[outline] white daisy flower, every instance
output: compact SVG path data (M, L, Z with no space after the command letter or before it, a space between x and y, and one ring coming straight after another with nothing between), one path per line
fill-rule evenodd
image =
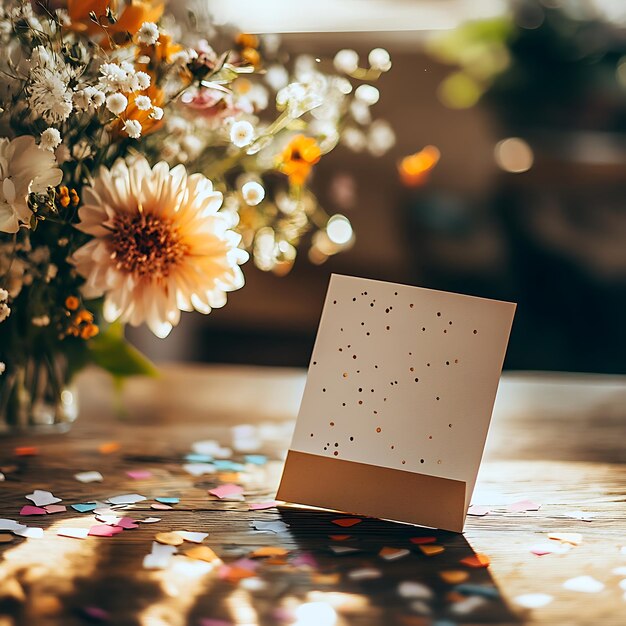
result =
M49 128L42 132L39 147L45 150L53 151L61 144L62 140L61 135L58 129L54 128Z
M142 128L141 124L138 120L129 119L124 123L123 129L127 134L130 138L137 139L141 136Z
M135 98L134 103L137 109L144 111L150 110L152 107L152 103L149 97L144 95L140 95Z
M263 186L256 181L249 181L244 184L241 190L244 201L250 206L256 206L265 198L265 190Z
M241 148L249 145L252 141L254 137L254 128L250 122L243 120L235 122L231 127L230 132L230 139L234 146Z
M159 36L159 31L157 25L151 22L144 22L140 28L137 33L137 39L139 43L146 45L154 45L157 43Z
M127 108L128 104L128 100L123 94L119 93L115 93L110 95L106 99L106 108L110 111L115 115L120 115Z

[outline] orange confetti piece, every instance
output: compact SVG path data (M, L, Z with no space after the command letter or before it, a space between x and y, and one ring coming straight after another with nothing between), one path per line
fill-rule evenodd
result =
M121 446L117 441L110 441L112 442L107 442L100 445L98 449L101 454L110 454L115 452L119 450Z
M241 474L237 472L223 472L218 475L220 480L227 483L234 483L239 482L241 478Z
M432 536L425 536L423 537L415 537L410 539L411 542L418 545L436 543L437 539L436 537Z
M453 585L460 584L464 582L469 578L469 574L467 571L459 570L445 570L439 572L439 575L443 581L449 584Z
M266 559L265 563L271 565L288 565L288 561L284 558L278 557L274 557Z
M264 546L250 553L250 558L276 557L282 557L288 555L288 550L280 547L268 546Z
M342 527L351 527L363 521L359 518L339 518L331 521L333 523Z
M184 551L184 554L188 557L196 560L200 560L205 561L211 563L215 562L220 561L219 557L216 554L212 549L207 546L197 546Z
M329 574L325 574L315 573L312 575L312 579L316 584L327 585L337 585L340 581L340 575L337 573Z
M329 538L333 541L344 541L350 539L351 539L352 535L347 535L343 534L345 535L329 535Z
M490 566L490 560L488 556L484 554L477 553L477 554L470 556L460 560L460 564L461 563L469 567L476 568L484 568Z
M156 534L155 539L157 542L165 545L178 546L182 544L184 540L181 536L174 532L164 532Z
M32 446L23 446L19 447L16 447L14 451L15 455L23 457L26 456L35 456L39 454L39 448Z
M243 579L255 576L254 572L248 569L242 567L232 566L228 566L228 570L226 572L225 577L229 582L236 583Z
M426 556L433 556L444 552L445 548L439 545L420 545L419 547L422 553Z

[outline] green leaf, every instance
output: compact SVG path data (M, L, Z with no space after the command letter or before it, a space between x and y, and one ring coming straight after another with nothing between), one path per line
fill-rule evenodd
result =
M123 328L121 324L111 324L106 330L89 341L88 348L94 363L107 371L117 378L123 378L137 375L156 377L158 372L155 366L142 354L125 340L123 336Z

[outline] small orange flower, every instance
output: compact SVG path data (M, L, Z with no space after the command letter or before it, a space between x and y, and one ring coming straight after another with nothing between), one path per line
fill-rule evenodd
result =
M252 66L257 67L261 64L261 57L259 53L255 48L248 47L241 50L241 55L242 59Z
M291 184L299 186L304 184L310 173L313 165L317 163L321 157L321 150L315 139L301 135L297 135L292 139L283 152L280 159L280 170L288 176Z
M235 38L235 43L239 46L243 48L259 48L259 39L256 35L245 33L238 33Z
M80 337L85 340L87 340L95 336L99 333L99 327L94 324L87 324L81 328L80 333Z
M148 57L150 61L149 69L155 68L163 62L168 63L172 62L173 55L183 50L182 46L174 42L171 36L165 33L161 32L158 39L157 43L153 45L140 45L137 50L137 57Z
M124 124L126 119L132 119L138 121L142 127L142 135L146 135L157 130L163 124L162 120L157 120L151 116L151 110L142 110L138 109L135 103L137 96L142 95L146 96L150 98L154 106L162 106L164 99L164 94L162 90L152 83L149 88L141 92L131 93L127 93L128 105L124 113L124 117L117 120L114 124L114 128L115 132L120 133Z
M80 304L80 303L79 299L75 296L68 296L65 301L65 307L70 311L75 311L79 308Z

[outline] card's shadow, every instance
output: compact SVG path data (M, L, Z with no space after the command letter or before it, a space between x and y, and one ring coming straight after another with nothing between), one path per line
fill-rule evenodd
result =
M310 553L316 564L311 581L312 589L333 592L340 592L368 598L363 616L352 615L358 624L417 624L421 617L426 624L442 620L452 623L480 623L517 624L521 622L503 600L487 568L470 568L460 563L461 559L475 555L465 537L460 534L368 518L351 527L341 527L332 521L348 516L331 512L283 506L278 509L283 521L289 525L290 534L300 550ZM436 543L422 544L443 546L444 552L428 557L412 539L435 537ZM390 562L378 554L385 547L410 550L410 554ZM355 580L349 573L370 568L380 571L380 577L364 580ZM446 582L441 573L453 572L467 572L468 578L461 584ZM359 551L337 556L329 546L342 546L355 548ZM324 574L330 574L326 586L319 584L324 580ZM399 585L406 582L420 583L417 585ZM358 601L353 612L357 612Z

